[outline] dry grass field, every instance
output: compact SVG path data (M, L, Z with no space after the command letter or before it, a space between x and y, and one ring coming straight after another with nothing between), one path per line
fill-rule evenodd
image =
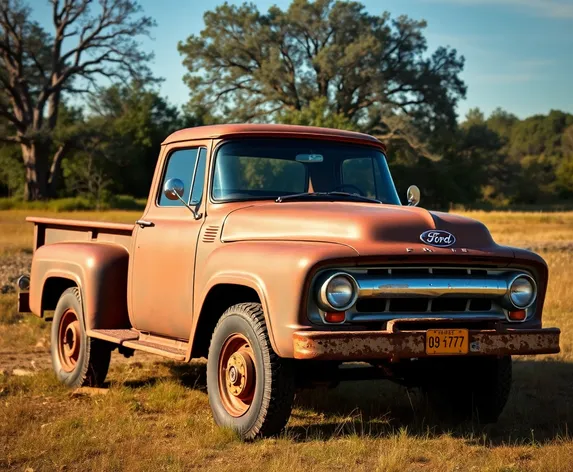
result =
M469 213L489 226L497 242L538 250L550 265L550 281L545 313L545 325L562 328L561 355L515 359L513 391L499 423L485 427L469 424L452 430L435 422L419 394L386 382L347 383L331 390L304 391L297 395L294 411L285 433L281 437L243 444L231 432L217 428L211 418L206 393L204 363L196 362L184 366L139 353L127 361L114 352L106 394L78 395L58 385L49 369L49 325L30 316L22 317L15 313L15 295L10 293L16 276L29 263L33 228L22 221L27 211L0 212L0 309L0 470L133 471L187 470L240 471L262 470L429 471L573 471L573 230L573 213ZM56 216L132 222L140 215L136 212L60 214Z

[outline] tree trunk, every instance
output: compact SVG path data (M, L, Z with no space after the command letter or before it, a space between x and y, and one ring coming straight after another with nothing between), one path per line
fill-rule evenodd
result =
M49 143L40 143L33 141L21 145L23 158L26 169L26 175L25 192L24 197L26 201L42 200L50 197L49 192L49 164L50 148Z

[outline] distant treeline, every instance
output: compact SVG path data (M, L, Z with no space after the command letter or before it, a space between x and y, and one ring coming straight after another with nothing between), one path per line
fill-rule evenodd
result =
M498 108L487 118L477 109L472 109L457 130L453 139L436 161L417 156L410 158L399 152L393 155L391 146L389 154L393 175L402 194L409 183L416 183L423 191L423 200L433 207L450 208L457 205L467 208L573 209L573 114L553 110L547 115L537 115L522 119Z
M468 208L503 208L510 207L567 209L573 201L573 115L553 110L547 115L537 115L522 120L498 108L486 119L479 110L472 110L453 135L449 135L448 147L442 155L418 155L407 148L389 145L388 155L391 171L401 198L410 184L416 184L421 188L424 206L446 209L456 205ZM62 180L56 197L65 198L80 196L82 200L62 202L63 208L116 207L133 207L116 196L127 194L139 199L147 197L161 141L171 132L181 127L201 124L196 117L182 114L155 93L135 88L112 87L102 94L86 116L79 110L62 109L60 126L67 131L67 139L75 133L81 137L62 164ZM25 174L18 146L3 145L0 149L0 196L22 199Z

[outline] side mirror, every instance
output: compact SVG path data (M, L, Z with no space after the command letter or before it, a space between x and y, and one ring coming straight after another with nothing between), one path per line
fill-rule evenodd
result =
M163 191L165 196L170 200L181 200L184 193L184 183L180 179L172 178L167 181L164 185Z
M190 210L196 220L200 219L203 216L193 208L182 198L184 193L184 183L180 179L172 178L165 182L163 189L164 195L170 200L178 200L182 202L184 206Z
M408 188L407 192L407 196L408 206L416 206L419 204L420 200L420 190L416 185L412 185Z

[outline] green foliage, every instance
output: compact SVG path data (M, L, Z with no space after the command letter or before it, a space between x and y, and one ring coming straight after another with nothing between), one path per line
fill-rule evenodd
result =
M322 127L357 131L358 127L348 118L344 114L334 111L329 105L326 97L321 97L311 101L307 106L301 109L282 110L278 115L277 122L280 123Z
M7 196L21 196L23 193L23 188L25 180L25 169L20 156L20 149L14 145L4 145L0 144L0 192L3 187Z

